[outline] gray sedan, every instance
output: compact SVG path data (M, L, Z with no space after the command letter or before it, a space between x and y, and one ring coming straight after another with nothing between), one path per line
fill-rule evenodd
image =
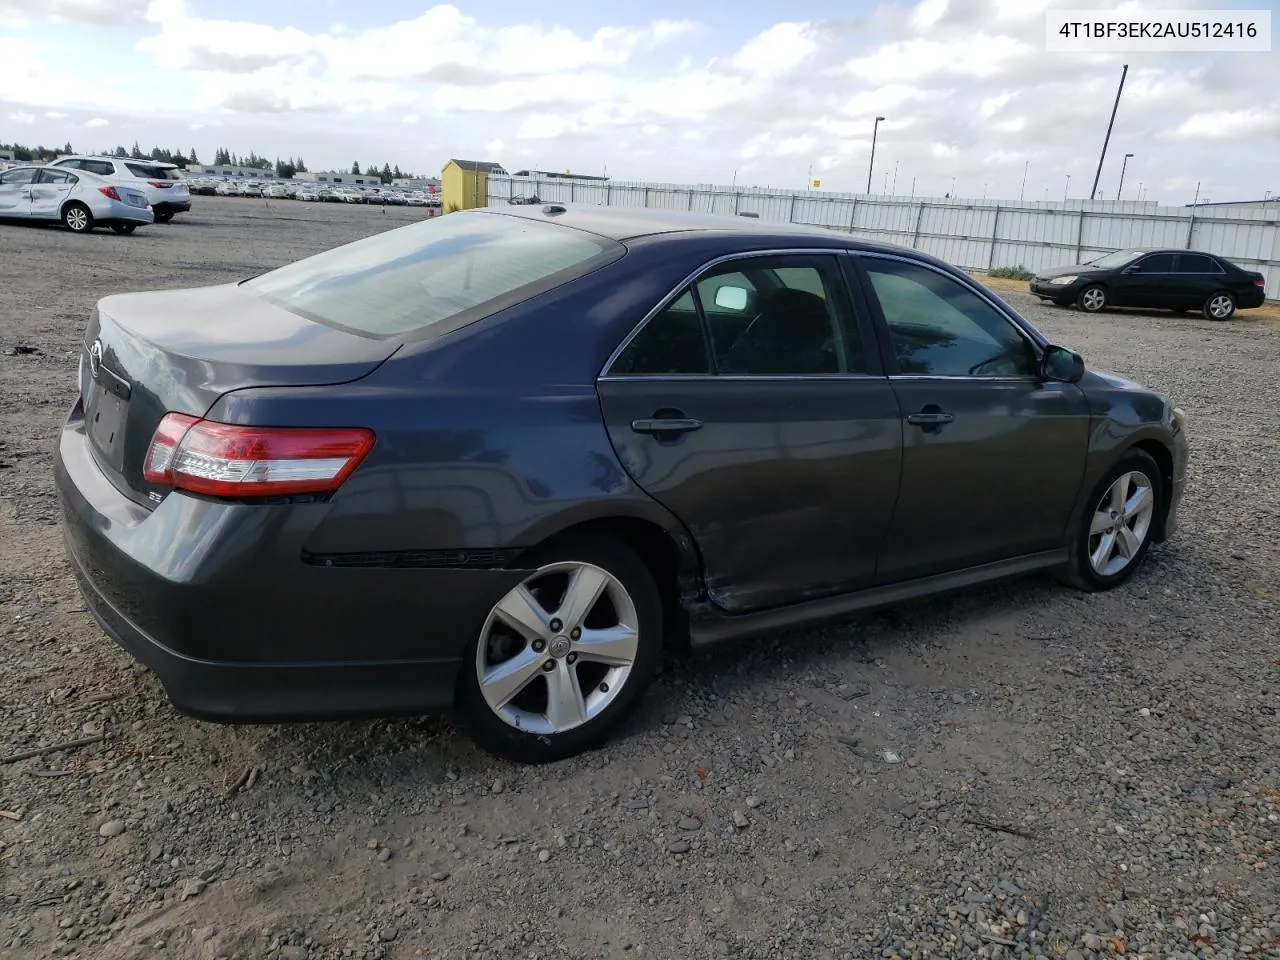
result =
M139 226L154 223L154 213L143 192L86 172L50 166L25 165L0 173L0 219L11 219L60 221L74 232L87 232L98 226L108 226L117 233L130 234Z

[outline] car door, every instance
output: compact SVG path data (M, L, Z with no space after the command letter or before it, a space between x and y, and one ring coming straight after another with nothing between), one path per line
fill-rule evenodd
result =
M31 200L31 184L39 169L35 167L18 167L0 174L0 217L24 218L29 216Z
M1168 308L1185 310L1200 309L1213 292L1229 287L1224 270L1214 259L1204 254L1187 252L1177 255L1170 286Z
M878 581L893 583L1054 549L1061 545L1084 473L1091 415L1083 392L1073 384L1045 381L1039 375L1039 347L1006 310L981 289L929 264L898 256L867 254L853 258L869 299L889 379L905 419L901 487L880 560Z
M39 173L31 188L31 202L30 215L35 218L46 219L59 219L63 204L78 184L79 179L71 170L44 168Z
M1157 308L1168 308L1173 306L1175 255L1171 253L1152 253L1125 267L1113 283L1112 304L1118 306Z
M708 266L694 282L676 292L620 347L597 383L607 429L620 460L636 483L683 522L697 545L709 598L724 611L738 613L846 592L871 585L899 482L902 430L896 399L883 372L869 327L856 321L838 253L790 252L733 257Z

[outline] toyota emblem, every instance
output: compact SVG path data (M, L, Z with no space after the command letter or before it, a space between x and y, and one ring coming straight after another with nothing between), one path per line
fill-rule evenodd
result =
M100 340L95 340L89 351L89 364L91 375L96 379L102 366L103 354L103 348Z

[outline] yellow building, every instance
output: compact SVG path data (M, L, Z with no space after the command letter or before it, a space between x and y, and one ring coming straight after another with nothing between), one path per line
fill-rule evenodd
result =
M469 209L488 205L488 177L492 174L506 177L507 173L499 163L450 159L444 167L442 173L442 203L445 211Z

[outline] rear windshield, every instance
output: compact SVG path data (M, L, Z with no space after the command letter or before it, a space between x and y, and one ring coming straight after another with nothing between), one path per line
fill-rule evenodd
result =
M579 276L622 254L621 244L574 229L512 216L470 212L456 213L398 228L318 254L246 281L243 286L282 306L315 320L363 334L384 337L428 332L441 334Z
M180 179L177 169L153 166L135 163L125 163L126 168L139 178L151 180Z

